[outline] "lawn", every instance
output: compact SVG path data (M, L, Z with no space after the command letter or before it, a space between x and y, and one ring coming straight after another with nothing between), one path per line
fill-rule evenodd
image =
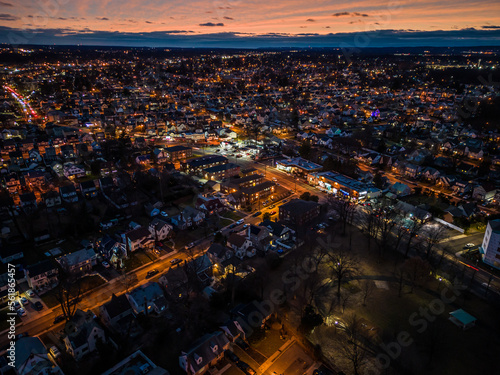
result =
M130 254L128 258L125 261L125 268L128 272L139 267L152 261L152 260L148 255L143 252L136 252L131 254Z
M226 218L222 218L224 219L220 219L219 223L219 227L222 228L227 226L233 223L233 220L228 219Z
M105 283L105 282L101 277L96 275L91 275L93 276L87 276L83 278L80 280L81 284L81 293L84 293L97 287Z
M235 220L236 221L245 216L241 215L235 211L227 211L220 215L226 218Z

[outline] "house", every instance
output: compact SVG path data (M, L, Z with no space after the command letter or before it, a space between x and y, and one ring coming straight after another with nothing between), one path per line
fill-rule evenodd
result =
M110 301L104 304L99 307L99 315L103 323L116 331L120 331L124 328L122 324L127 317L133 316L133 310L131 305L126 295L124 294L117 296L113 294Z
M106 338L104 330L99 325L94 318L94 314L90 311L85 312L77 308L74 315L66 324L64 328L64 342L67 352L77 361L81 359L86 355L96 350L98 341L106 342Z
M85 169L79 166L75 165L71 163L65 163L63 166L63 173L66 178L71 179L80 178L85 177L86 174Z
M410 187L407 185L400 182L395 182L389 189L390 191L398 196L405 196L410 195L412 191Z
M209 216L216 213L224 211L226 207L222 201L218 198L206 198L200 195L195 204L196 209L200 210L201 211L207 216Z
M146 214L150 217L152 217L156 216L160 214L160 209L154 205L150 203L146 203L144 206Z
M169 375L169 372L162 368L156 365L144 354L138 349L137 351L127 357L114 366L110 369L100 375L142 375L150 373L152 375Z
M200 375L206 373L210 367L214 366L223 359L225 351L229 349L229 341L225 334L221 331L205 335L198 340L186 351L182 351L179 357L179 366L189 375Z
M149 225L149 231L154 239L156 240L154 241L161 241L167 238L169 238L172 233L172 231L173 227L165 221L159 218L154 218Z
M39 293L52 289L59 283L58 277L59 271L57 266L51 259L47 259L32 265L28 265L24 270L25 276L29 287Z
M158 283L163 286L171 298L177 299L181 299L182 297L187 295L188 291L187 285L188 281L188 277L184 268L184 267L179 266L177 267L170 267L166 273L165 273L159 278Z
M92 198L96 196L98 192L97 187L94 181L93 180L89 180L80 183L80 191L83 196L88 199Z
M75 274L79 274L86 273L91 271L92 267L96 265L97 256L94 250L90 248L86 248L74 252L69 254L64 255L56 259L56 260L60 265L63 270L68 273Z
M486 183L479 184L474 187L472 193L472 198L478 200L487 202L491 202L492 201L499 190L495 184L488 182L484 182Z
M203 254L202 256L198 257L187 263L186 263L185 267L188 277L194 277L194 276L198 279L203 283L209 282L213 275L213 263L210 258L207 254Z
M230 341L234 343L238 338L246 339L245 338L245 333L239 322L235 320L230 319L224 323L220 328L226 335Z
M215 264L219 264L219 265L228 260L231 259L234 253L231 249L218 243L213 243L207 250L207 254L211 261Z
M8 371L1 373L11 373L19 375L43 375L47 374L60 375L64 375L61 369L49 359L47 350L39 337L29 337L27 336L16 339L14 351L15 351L14 370L10 372Z
M160 314L165 312L168 306L167 300L166 299L159 284L154 282L150 282L134 289L130 292L125 294L135 314L143 313L147 315L153 313Z
M313 220L319 215L320 211L320 204L312 201L306 201L299 199L294 199L280 206L279 207L279 220L284 222L288 222L293 224L298 227L304 225L306 225Z
M62 200L60 194L53 190L49 190L48 192L42 194L42 198L45 203L46 207L48 208L56 206L61 205Z
M20 201L20 205L23 209L25 211L32 211L36 209L37 207L37 201L34 193L33 192L29 192L27 193L21 194L19 195Z
M182 212L178 215L171 217L171 221L173 225L182 230L186 229L193 226L199 226L203 222L205 218L205 214L203 212L196 209L190 206L186 206Z
M250 225L247 229L246 237L250 240L255 248L259 250L265 250L268 246L270 242L271 238L269 230L265 226L260 226Z
M142 248L143 249L154 248L154 240L148 228L144 227L139 227L130 231L129 231L124 234L125 238L125 242L129 252L133 252L138 250Z
M24 258L24 254L23 250L16 246L1 244L0 247L0 259L4 264L11 263L17 263L16 261L20 259Z
M227 241L227 246L234 251L236 257L242 259L246 256L248 257L252 257L256 255L256 250L253 246L252 242L248 239L243 236L236 233L232 233L229 237Z
M255 300L245 305L241 304L237 306L230 311L230 315L231 319L236 320L239 324L244 330L247 337L251 335L253 331L253 328L264 327L266 321L270 319L273 311L266 306L268 305L262 306L263 304Z
M78 197L77 192L75 187L72 183L71 185L62 186L59 188L59 192L63 201L70 203L78 202Z

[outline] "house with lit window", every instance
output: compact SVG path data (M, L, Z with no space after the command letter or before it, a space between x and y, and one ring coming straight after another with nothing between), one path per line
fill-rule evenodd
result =
M205 335L198 340L186 351L182 351L179 357L179 366L189 375L200 375L206 373L209 369L209 368L214 366L224 358L224 352L229 349L229 340L221 330L213 333Z

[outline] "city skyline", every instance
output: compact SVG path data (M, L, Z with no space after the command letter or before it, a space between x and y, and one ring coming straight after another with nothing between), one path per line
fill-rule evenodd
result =
M285 47L323 47L450 46L498 45L500 41L500 5L485 1L466 2L461 0L453 2L361 1L354 2L340 1L314 1L307 4L297 1L266 2L262 1L170 1L166 3L154 0L141 2L130 0L123 2L90 0L78 2L69 2L65 0L53 0L45 2L25 1L13 2L0 0L0 42L12 44L67 44L166 47L228 47L232 48Z

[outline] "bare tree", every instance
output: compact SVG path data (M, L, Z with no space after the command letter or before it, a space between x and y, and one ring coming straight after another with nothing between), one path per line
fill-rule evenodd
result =
M376 225L378 229L377 234L375 238L379 251L380 257L387 247L388 246L391 233L396 223L395 219L396 215L393 210L386 209L382 209L376 218Z
M412 257L405 261L403 265L403 270L408 277L411 284L411 292L413 292L414 287L422 285L430 276L431 268L430 264L425 260L419 257Z
M73 316L76 310L79 301L81 296L81 285L79 280L75 280L71 278L63 278L60 282L57 288L57 292L56 297L61 306L62 312L66 320L69 321Z
M341 246L340 248L336 249L332 249L327 255L327 259L326 264L330 270L331 276L337 283L337 295L340 301L341 291L341 286L342 282L356 274L357 270L357 263L351 253L344 250Z
M439 242L445 238L446 230L444 226L435 224L435 225L429 226L425 228L424 235L425 239L424 244L424 249L425 259L429 259L433 251L439 243Z
M376 219L376 215L373 213L369 213L365 215L363 216L365 217L361 217L361 227L362 231L367 238L368 242L368 252L369 250L370 252L372 239L376 238L377 236L378 231L378 227L376 224L377 220Z
M424 223L423 221L417 218L413 218L409 223L407 227L408 231L407 232L408 239L407 239L405 251L405 258L408 257L409 252L411 248L413 240L419 235L422 230Z
M346 232L347 224L351 224L356 208L355 204L345 199L340 199L331 197L329 202L334 210L338 213L340 221L342 225L342 233L344 236Z
M366 306L367 301L371 298L371 296L373 293L375 288L373 282L369 280L364 280L362 283L361 287L362 297L363 303L362 301L363 306Z
M352 373L356 375L360 374L367 360L367 351L364 343L367 339L364 326L361 321L356 315L352 315L346 320L346 324L343 335L343 343L341 346L341 350L340 354L352 364Z

